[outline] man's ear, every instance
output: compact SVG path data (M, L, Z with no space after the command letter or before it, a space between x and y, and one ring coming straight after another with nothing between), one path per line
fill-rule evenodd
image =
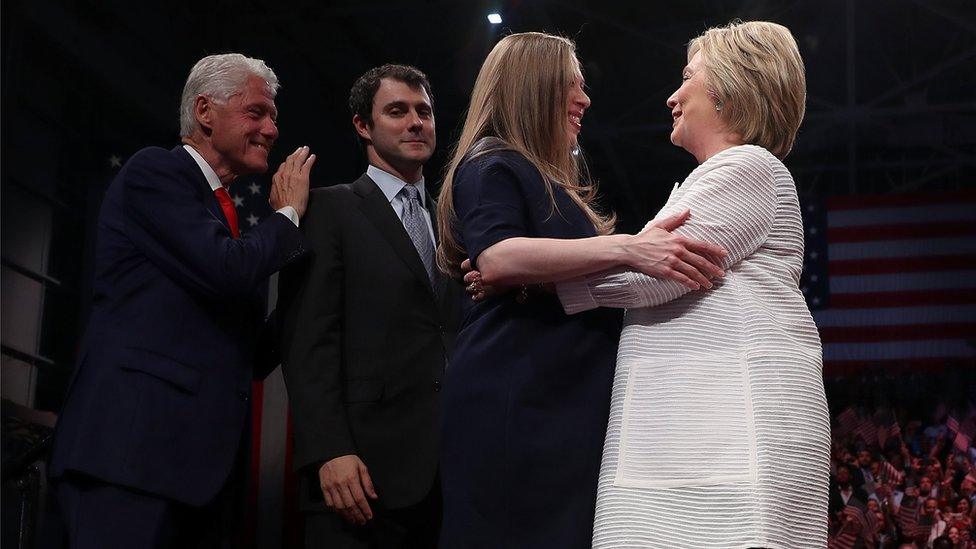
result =
M198 95L194 102L194 115L196 120L206 135L210 135L212 128L212 123L214 115L214 110L212 101L207 97L203 95Z
M352 120L354 127L358 135L362 138L366 140L371 140L371 131L370 124L364 119L357 114L355 114Z

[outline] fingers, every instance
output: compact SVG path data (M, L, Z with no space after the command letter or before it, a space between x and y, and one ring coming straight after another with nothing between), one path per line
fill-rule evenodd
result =
M711 289L712 285L708 277L703 274L697 267L685 260L680 260L675 262L675 264L672 268L676 271L680 272L695 283L697 287L692 289L699 289L703 287L707 289ZM690 257L685 258L690 260Z
M684 210L661 219L650 224L651 227L659 228L669 232L679 227L690 218L691 213L690 209L684 209Z
M360 525L365 524L366 519L362 511L357 503L356 499L351 490L349 484L342 484L339 489L342 501L342 510L347 519L356 524ZM357 484L350 483L353 487ZM360 498L362 496L360 489Z
M301 167L300 171L303 176L307 177L310 173L310 171L315 162L316 158L317 158L315 154L311 154L304 162Z
M720 278L724 276L724 271L710 258L695 253L687 249L682 258L685 262L690 264L708 279Z
M361 465L360 470L360 479L364 490L366 494L372 499L377 499L378 497L373 484L371 478L365 465Z
M467 273L472 270L472 266L471 261L470 259L464 259L460 265L460 268L462 272Z
M477 281L481 280L480 272L476 271L470 271L464 275L463 279L466 284L470 284Z
M682 272L680 270L669 267L664 267L661 272L661 275L665 278L671 279L693 290L699 290L701 286Z
M362 482L361 478L358 482L354 481L348 485L350 491L354 500L356 507L359 513L363 518L364 522L372 519L373 515L362 486Z
M694 239L684 238L680 241L688 250L698 254L714 257L723 258L727 257L728 253L724 248L712 243Z
M303 146L296 149L293 153L289 154L279 168L278 173L282 174L286 180L295 175L303 168L310 151L307 146Z
M323 488L323 495L328 508L338 511L342 506L341 498L334 486L327 486Z

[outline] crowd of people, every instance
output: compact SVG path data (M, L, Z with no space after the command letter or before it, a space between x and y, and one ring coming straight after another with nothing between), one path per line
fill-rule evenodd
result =
M904 411L881 407L867 410L849 407L840 410L833 418L831 467L832 475L829 504L830 548L874 547L903 549L940 548L965 549L976 548L976 530L972 527L976 519L976 448L971 444L976 431L976 408L969 403L962 407L952 409L941 403L923 414L911 415Z

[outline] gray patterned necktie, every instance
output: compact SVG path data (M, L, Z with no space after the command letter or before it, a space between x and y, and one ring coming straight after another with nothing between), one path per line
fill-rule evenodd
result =
M402 222L420 257L428 274L429 279L433 282L434 276L434 248L419 198L419 191L414 185L408 184L403 187L401 192L404 196Z

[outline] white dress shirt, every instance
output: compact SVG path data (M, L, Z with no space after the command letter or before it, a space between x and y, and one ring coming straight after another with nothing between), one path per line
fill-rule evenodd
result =
M190 145L184 144L183 146L198 165L199 166L212 190L215 191L222 186L218 176L213 169L201 155ZM277 213L282 214L292 222L297 228L299 225L299 217L295 209L291 206L285 206L275 211Z

